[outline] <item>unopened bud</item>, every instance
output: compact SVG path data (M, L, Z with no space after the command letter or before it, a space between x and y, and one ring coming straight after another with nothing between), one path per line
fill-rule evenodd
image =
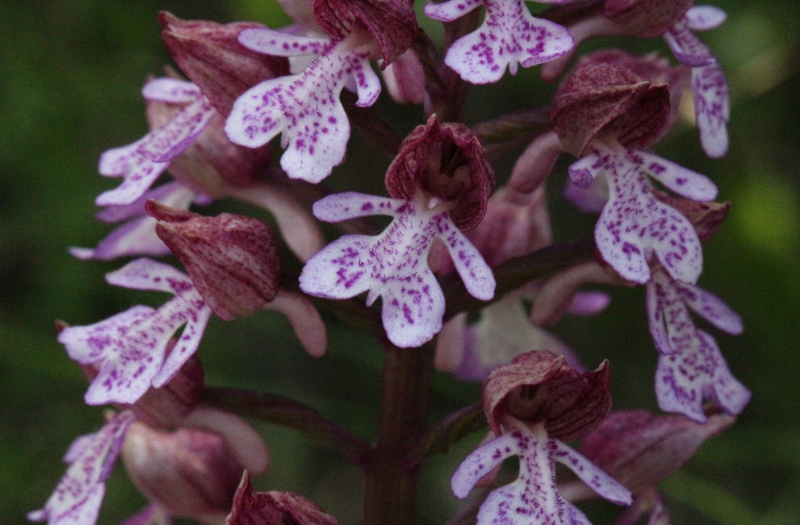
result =
M243 467L232 456L225 440L217 434L205 430L184 428L172 433L154 429L140 422L135 422L129 428L122 451L122 455L131 480L151 501L164 508L170 516L192 518L205 523L220 523L230 508Z
M162 37L180 68L200 89L222 115L228 116L235 100L248 89L265 80L289 74L288 60L283 57L276 57L255 52L244 47L238 41L239 33L244 29L264 26L254 23L237 22L225 25L209 21L188 21L182 20L167 12L161 12L159 18L163 28Z
M684 16L687 10L694 4L694 0L604 0L604 13L606 17L618 24L624 26L629 34L646 38L651 38L660 36L669 29Z
M187 270L195 287L214 313L226 320L254 314L274 299L277 293L280 264L277 241L271 228L257 220L247 217L225 213L215 217L206 217L187 211L167 207L151 200L146 205L146 212L158 220L155 232L178 258Z
M325 513L312 501L299 495L288 492L271 491L264 493L254 493L249 474L245 472L235 496L230 515L226 519L225 525L274 525L281 524L304 525L338 525L338 521L332 516Z

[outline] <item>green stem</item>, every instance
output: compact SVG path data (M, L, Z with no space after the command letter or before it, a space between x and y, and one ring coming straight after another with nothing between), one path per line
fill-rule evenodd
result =
M202 401L214 407L234 413L241 416L249 417L293 429L313 443L332 448L343 456L364 465L370 452L370 445L362 440L352 435L346 430L330 420L314 409L296 400L275 394L219 387L206 387L201 398Z
M406 525L412 522L415 493L418 479L419 462L410 459L426 429L429 407L431 383L433 374L434 344L428 343L424 347L403 349L392 346L387 347L385 354L382 400L378 441L366 470L366 483L364 521L365 525Z

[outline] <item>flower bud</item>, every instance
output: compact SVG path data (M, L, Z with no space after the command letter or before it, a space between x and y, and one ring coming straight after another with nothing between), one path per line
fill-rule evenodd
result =
M146 209L149 214L157 219L156 232L186 268L195 287L214 313L226 320L253 314L273 300L277 293L280 265L277 240L271 228L257 220L242 216L224 213L216 217L206 217L186 211L167 207L154 201L148 201Z
M226 520L226 525L267 525L282 524L305 525L338 525L338 521L332 516L325 513L312 501L299 495L288 492L271 491L264 493L254 493L249 474L245 472L235 495L233 506L229 515Z
M402 143L398 154L388 169L385 182L390 195L395 198L412 199L419 188L435 199L454 203L449 213L450 217L461 230L467 231L478 225L486 212L488 199L494 188L494 172L484 157L484 149L475 135L461 123L440 123L433 114L426 123L415 128Z
M318 25L335 40L343 39L359 25L367 29L380 48L384 61L384 67L393 61L410 47L418 29L412 0L314 0L313 5L314 16Z
M645 149L657 139L668 122L670 113L670 93L667 85L652 83L639 77L627 68L607 63L580 64L560 87L556 95L551 113L551 122L565 150L580 158L590 141L602 134L610 135L623 145L635 149Z
M491 428L498 435L502 434L502 426L505 416L510 416L530 426L543 422L549 436L567 442L583 437L603 421L610 409L611 404L608 362L604 361L597 370L583 373L576 371L566 364L564 356L559 356L548 351L532 351L516 356L511 363L499 367L492 371L484 383L483 396L484 409Z
M154 429L140 422L134 422L128 430L122 450L122 455L130 478L140 491L152 501L165 509L171 516L192 518L205 523L220 523L229 509L243 468L233 457L224 439L217 434L200 429L184 428L172 433Z
M694 4L694 0L604 0L604 13L607 18L625 27L628 33L639 37L650 38L660 36L673 26L683 17L688 9Z
M278 57L257 53L242 46L238 40L239 33L244 29L264 26L254 23L238 22L225 25L209 21L184 21L165 11L159 14L159 19L163 28L162 37L180 68L200 89L222 115L228 116L236 99L249 88L265 80L289 74L288 60L284 57Z
M584 439L580 450L585 456L636 494L647 492L659 482L680 468L695 452L705 440L720 433L735 422L735 417L722 414L711 415L706 423L698 423L681 416L655 416L645 411L625 411L612 413L601 425Z

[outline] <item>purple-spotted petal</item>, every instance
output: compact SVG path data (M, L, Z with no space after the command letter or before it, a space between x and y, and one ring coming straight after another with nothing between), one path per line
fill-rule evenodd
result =
M152 379L152 385L157 388L165 386L176 374L197 349L212 313L211 309L207 307L204 301L193 289L191 293L187 293L184 299L187 304L181 304L171 314L171 320L178 322L186 321L186 325L178 342L174 347L156 375Z
M570 51L574 45L573 38L564 27L544 19L538 19L532 16L522 0L484 0L486 11L484 22L480 28L454 42L448 50L445 62L465 80L475 84L484 84L498 81L508 68L511 74L515 74L518 64L529 67L549 61ZM463 14L477 6L466 4L460 0L452 0L446 4L440 4L433 9L425 9L428 16L448 18L464 4Z
M167 255L171 252L155 233L155 219L144 214L144 203L151 198L171 207L187 209L196 196L194 192L176 182L171 182L148 192L131 204L126 205L110 206L97 214L97 218L105 222L129 221L113 231L93 249L73 247L69 249L70 253L79 259L110 260L121 257L146 255L157 256Z
M479 251L455 225L449 220L441 222L443 231L440 237L444 241L453 262L454 267L461 277L468 291L472 296L482 300L487 301L493 298L496 284L492 270L485 261Z
M320 220L333 223L361 217L379 215L397 216L399 211L405 204L404 200L381 197L354 192L346 192L328 196L316 202L313 206L313 214Z
M155 79L148 82L142 89L142 96L147 100L158 101L168 103L182 104L189 103L199 100L202 96L200 89L193 83L187 81L165 77Z
M647 260L654 253L665 268L674 278L687 282L695 283L702 270L702 252L700 242L692 225L680 212L656 199L649 183L636 166L619 158L611 161L605 171L608 181L610 196L609 201L603 210L595 228L595 240L603 257L623 278L644 284L651 278Z
M169 162L155 162L141 155L136 151L145 138L130 145L106 151L102 154L99 165L99 173L104 176L117 177L124 177L124 181L118 188L100 193L95 202L98 206L121 205L132 203L142 196L158 177L168 166Z
M74 460L43 508L28 514L28 518L33 521L48 521L48 525L90 525L96 522L105 489L105 481L108 477L119 454L126 431L135 418L131 412L121 412L109 420L101 430L94 434L83 437L91 440L84 443L81 452Z
M657 180L671 190L687 198L698 201L710 201L715 199L717 195L717 188L707 177L650 153L630 150L627 156L627 161L639 166L644 173Z
M148 159L155 162L168 162L183 152L193 143L215 115L216 111L208 100L204 97L189 104L164 126L149 133L137 148L136 153Z
M321 54L327 51L331 44L330 40L326 40L290 34L266 28L249 28L242 31L239 35L239 41L243 46L256 52L274 56L283 56L287 57L314 54Z
M328 43L318 58L301 74L269 80L255 86L238 98L224 129L233 143L257 148L282 132L282 146L287 149L281 159L281 165L290 177L317 183L329 175L333 168L343 160L351 128L339 97L341 91L349 79L355 78L359 89L359 105L373 104L379 90L376 77L370 68L368 53L351 50L348 43Z
M504 434L481 446L464 459L451 479L451 487L455 496L462 499L466 497L478 481L482 478L505 459L513 455L521 454L520 438L521 432Z
M697 37L690 30L685 23L679 23L664 34L664 38L677 59L684 65L692 68L702 66L715 62L715 58L708 47Z
M446 212L423 208L414 201L373 197L355 193L330 196L317 203L314 210L318 217L334 220L340 220L368 215L391 215L395 217L389 226L378 236L346 235L333 242L309 260L300 276L300 287L305 293L328 298L349 298L368 290L367 305L372 304L378 297L382 297L383 321L389 340L399 347L419 346L430 339L441 329L444 310L444 296L427 263L428 254L435 238L441 238L448 245L469 291L480 297L492 297L494 289L494 278L480 255L458 229Z
M682 301L698 314L718 328L730 334L737 335L741 334L743 330L741 317L729 307L718 297L694 285L686 283L674 282L675 286L680 293Z
M444 22L448 22L453 21L461 17L475 9L485 4L485 0L450 0L436 4L429 4L424 7L424 11L427 16L436 20Z
M571 182L580 188L585 189L590 187L599 173L603 171L604 163L603 157L595 154L590 154L575 162L569 166L568 171Z
M140 258L129 263L122 268L106 275L107 282L114 285L134 289L159 291L179 294L187 292L193 288L192 282L186 275L169 265L145 258Z
M578 452L560 441L553 439L555 446L554 460L565 465L598 494L607 500L622 505L630 505L632 501L631 492Z
M210 315L210 310L186 276L169 266L147 259L139 259L106 276L110 283L137 289L165 291L175 293L175 297L156 310L145 306L137 306L94 325L68 327L59 334L59 341L64 344L70 357L82 364L90 364L98 367L98 375L92 382L84 398L88 404L97 405L113 402L131 404L137 401L157 379L163 380L158 386L165 384L195 350ZM164 359L170 338L186 322L183 335L165 363Z
M718 63L714 62L702 67L692 69L692 88L696 117L696 121L700 134L701 144L708 157L717 158L724 156L728 148L728 142L727 123L729 119L730 108L728 88L724 73Z
M700 330L695 330L696 342L694 349L660 357L656 374L656 392L660 408L665 411L680 413L698 422L705 422L707 418L702 407L705 400L712 400L728 413L734 415L739 414L750 400L750 392L742 384L733 377L713 338L708 334Z
M726 18L726 13L721 9L714 6L706 5L701 6L695 6L689 9L685 15L685 20L689 28L693 30L707 30L715 28L722 24Z

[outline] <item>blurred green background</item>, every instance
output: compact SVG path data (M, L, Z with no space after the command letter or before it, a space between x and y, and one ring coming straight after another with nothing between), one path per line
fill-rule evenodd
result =
M54 338L54 319L88 325L141 302L158 306L165 298L107 286L102 276L122 263L79 262L68 255L67 246L94 246L110 229L93 219L95 195L118 184L97 175L97 159L103 150L132 142L147 132L139 89L148 75L158 75L171 60L161 42L155 13L164 8L180 17L230 21L248 19L279 27L287 21L270 0L190 1L39 0L32 2L1 1L0 6L0 367L0 524L25 522L24 513L42 506L65 470L60 458L74 437L99 428L103 409L82 404L87 382ZM699 284L724 298L744 318L745 334L734 338L712 329L734 375L753 391L753 399L734 427L706 444L683 470L661 485L675 524L800 524L800 347L796 333L800 316L800 102L798 94L800 4L794 0L718 0L730 17L721 28L701 35L718 56L728 75L732 93L731 148L724 160L704 158L694 128L683 122L656 150L661 155L711 177L720 188L720 198L734 203L728 221L705 248L706 267ZM374 439L380 387L380 351L373 342L331 322L329 355L317 361L305 356L281 316L265 314L233 322L212 321L200 350L209 384L265 390L298 397L369 440ZM613 305L596 318L567 318L554 330L578 352L589 367L610 358L615 408L656 408L652 384L657 357L646 327L643 290L612 289ZM326 451L311 447L286 430L259 424L271 448L274 466L256 482L259 488L296 491L310 497L346 524L358 523L362 481L359 471ZM541 82L534 67L496 85L472 89L467 124L516 109L546 104L554 88ZM482 436L476 434L425 467L419 522L443 523L458 505L447 486L454 467ZM371 148L355 135L349 147L350 162L334 171L331 186L380 193L387 160L370 158ZM99 523L119 523L146 503L118 466L110 480ZM562 201L565 162L550 186L557 241L589 237L594 218L581 216ZM441 374L436 377L433 418L477 399L479 388ZM377 108L403 135L422 119L419 107L394 108L384 100ZM582 46L581 52L602 45L623 45L630 50L667 52L664 42L617 39ZM596 523L608 523L616 510L596 503L586 508ZM207 213L233 209L266 217L234 203L220 202ZM508 165L497 167L500 182L508 176Z

